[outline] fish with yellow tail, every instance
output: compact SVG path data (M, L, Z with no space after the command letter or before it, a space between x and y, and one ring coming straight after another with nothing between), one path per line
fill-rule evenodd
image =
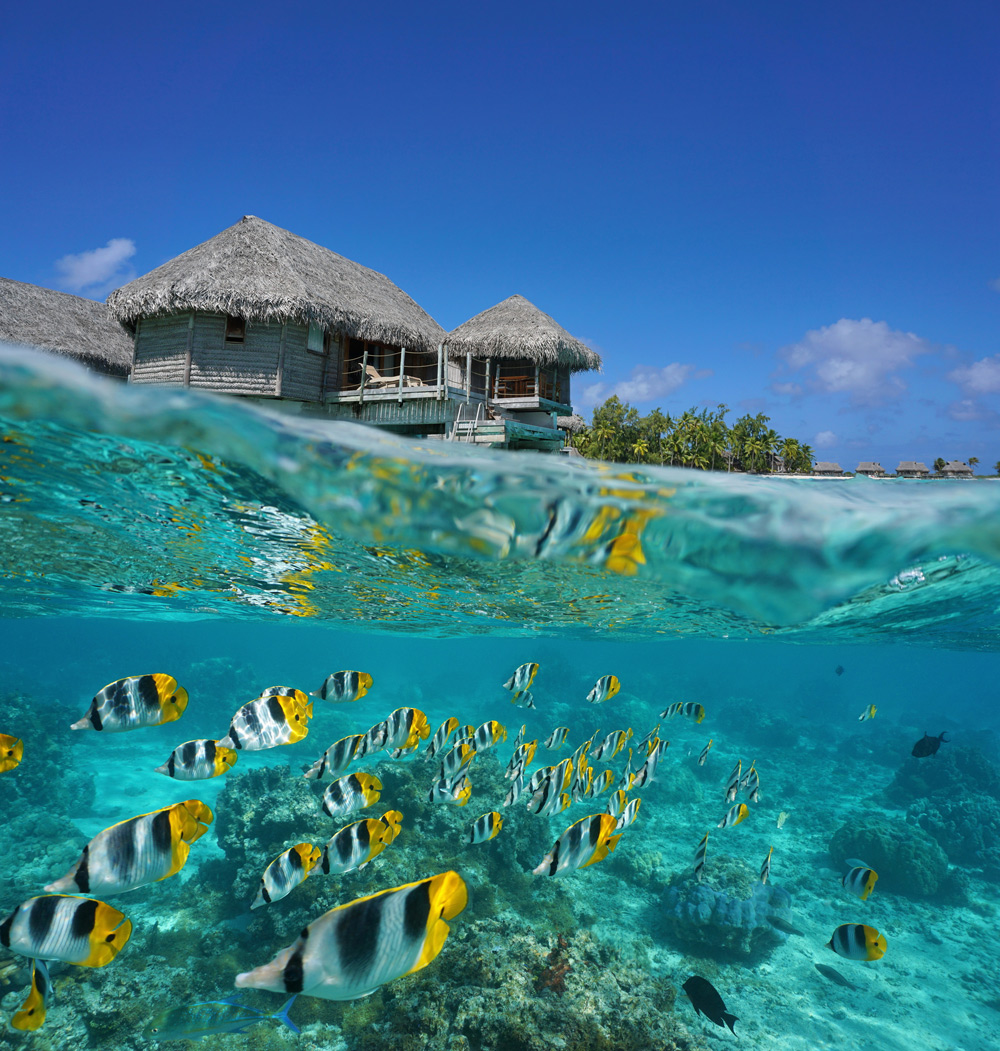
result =
M558 777L552 776L544 780L538 788L532 790L529 783L529 790L531 797L527 805L527 810L540 816L551 816L568 808L572 801L570 795L560 790Z
M0 773L6 772L15 769L21 761L23 756L23 743L20 739L7 734L0 734Z
M12 1017L11 1024L13 1028L22 1031L36 1031L45 1022L47 1003L52 987L47 965L42 959L32 959L32 969L31 984L27 998L20 1008Z
M384 722L386 736L382 747L386 750L411 750L417 746L420 740L425 740L430 734L429 724L425 712L411 707L402 707L393 710Z
M748 815L749 809L745 803L739 803L733 805L719 823L717 827L722 828L727 828L740 824Z
M593 704L603 703L612 698L620 692L620 682L615 675L609 674L601 677L587 695L586 700Z
M623 813L629 802L626 792L622 790L617 790L609 800L606 812L617 819Z
M699 843L695 856L694 874L697 881L701 882L704 877L704 872L706 864L707 848L709 834L707 831Z
M15 954L48 961L57 961L90 967L102 967L111 962L130 938L132 925L121 912L98 900L64 895L43 895L31 898L21 904L0 923L0 945Z
M191 845L203 835L213 820L212 810L200 800L189 800L131 818L107 828L92 839L84 848L80 858L65 876L44 888L49 892L120 894L168 878L181 870L187 861Z
M178 686L176 679L166 674L155 673L124 677L105 686L94 696L85 715L70 727L75 730L91 729L111 733L124 732L140 728L165 724L179 719L187 707L188 695L186 690Z
M774 846L770 846L768 853L762 865L760 872L760 881L763 885L767 883L770 875L771 862Z
M855 866L842 877L842 885L852 894L866 901L871 894L879 877L875 871L865 866Z
M310 768L302 775L307 779L319 779L327 775L336 777L345 771L354 758L363 739L363 735L355 735L344 736L332 744Z
M664 753L670 742L657 739L642 765L632 778L631 787L642 788L653 782L656 772Z
M595 798L611 788L615 781L616 777L615 773L610 769L605 769L591 779L586 795L591 798Z
M569 731L569 727L565 726L558 726L551 733L544 743L546 748L551 750L560 748L566 741Z
M504 775L508 780L514 780L523 774L526 768L533 760L539 740L536 739L516 746Z
M369 995L385 983L422 969L434 960L444 946L449 930L447 922L466 908L467 894L465 883L457 873L450 871L385 891L334 908L304 928L296 942L279 952L272 962L235 977L237 988L257 988L285 994L297 993L335 1001L353 1000Z
M428 801L434 803L451 803L460 807L466 806L471 797L472 787L471 782L466 774L459 774L456 778L443 777L439 779L432 786L428 794Z
M400 834L402 815L400 811L388 811L380 818L362 820L346 826L333 835L324 847L319 868L325 874L341 874L362 869L385 849Z
M505 727L496 720L490 720L478 727L469 735L472 739L473 747L478 754L483 754L502 741L506 740L507 733Z
M700 754L698 760L698 766L704 766L713 743L714 739L710 739Z
M517 704L522 695L527 695L539 667L539 663L526 663L517 667L511 677L503 684L505 689L513 693L512 702ZM534 707L533 703L529 704L525 707Z
M579 869L601 861L617 846L622 834L614 835L617 819L605 813L586 816L566 829L540 863L532 872L536 875L555 876L562 872Z
M523 772L515 777L503 801L502 806L506 808L516 802L524 790L524 781Z
M749 801L755 804L759 802L759 776L755 766L755 759L741 785L747 789Z
M369 673L350 670L344 670L329 674L318 690L311 693L310 695L332 703L351 703L366 695L373 684L373 678Z
M533 695L530 691L525 690L519 693L514 694L511 699L511 703L518 707L529 709L536 709L537 707L534 702Z
M865 721L873 719L877 711L875 704L869 704L862 712L859 717L859 721Z
M376 776L365 773L357 773L344 776L330 783L325 790L322 801L322 808L327 815L335 818L345 816L372 805L378 801L381 795L382 783Z
M704 708L699 702L675 702L668 706L659 716L660 719L671 718L680 715L691 719L696 723L700 724L703 720L706 713Z
M726 802L730 803L734 802L740 789L742 765L742 760L738 760L728 780L726 790Z
M470 738L464 738L457 741L442 757L439 774L440 778L452 778L470 764L477 754Z
M614 829L615 832L622 832L633 824L636 819L638 811L642 801L637 797L629 802L617 819Z
M524 740L526 733L526 724L522 724L518 733L512 745L514 752L517 752Z
M873 961L883 958L887 948L886 939L875 928L861 924L842 924L836 928L826 947L845 959L861 961Z
M225 774L236 763L238 756L236 750L219 746L217 741L210 739L199 739L186 742L174 749L164 764L154 770L174 779L188 781L208 779Z
M471 845L480 844L494 839L502 829L503 823L503 816L495 810L482 815L474 821L470 827L467 843Z
M641 755L645 751L647 755L652 743L658 740L658 735L660 724L658 723L643 737L637 741L633 742L634 749L637 755Z
M630 727L627 731L621 730L609 733L594 750L591 755L592 760L603 760L608 761L616 756L625 746L628 740L633 735Z
M310 843L304 842L289 848L268 864L261 878L257 894L250 906L251 910L258 908L284 898L297 886L305 880L318 863L322 852Z
M288 693L267 693L242 706L233 716L227 736L218 742L219 746L252 752L297 743L308 735L308 722L313 712L312 705L302 691L295 690Z
M450 717L440 725L429 743L426 754L433 759L438 753L442 751L445 745L451 736L459 726L458 718Z

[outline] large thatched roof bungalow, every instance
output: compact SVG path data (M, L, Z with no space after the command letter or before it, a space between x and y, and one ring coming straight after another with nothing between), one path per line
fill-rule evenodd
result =
M599 358L520 296L502 303L504 340L483 339L482 314L448 336L439 324L387 277L252 215L111 294L107 308L134 337L133 382L175 384L276 401L295 411L376 424L405 433L466 438L495 444L546 447L562 444L554 413L569 411L568 371L599 366ZM531 380L531 393L507 399L501 378L517 373Z
M871 461L863 461L858 464L855 474L862 475L873 478L881 478L885 477L885 471L880 463Z
M896 470L896 477L901 478L929 478L930 473L925 463L913 461L901 461Z
M967 463L955 460L947 462L940 470L940 476L943 478L957 479L962 478L973 478L974 474L973 470Z
M119 378L128 377L132 354L132 341L118 324L109 318L104 304L77 296L0 277L0 341L29 346L75 359L95 371Z

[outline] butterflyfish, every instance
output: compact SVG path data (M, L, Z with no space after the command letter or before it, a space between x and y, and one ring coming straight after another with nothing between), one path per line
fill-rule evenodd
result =
M514 694L511 699L511 703L519 707L530 709L536 709L532 693L526 690L519 693Z
M495 838L502 829L503 821L502 815L496 811L491 811L482 815L474 821L470 827L469 838L467 842L471 845L483 843Z
M320 859L321 851L310 843L304 842L289 848L268 864L261 878L257 894L250 906L251 910L258 908L284 898L297 886L306 879Z
M632 771L633 749L630 748L623 773L618 783L618 788L626 792L630 790L635 776Z
M743 803L739 803L732 806L720 822L717 827L722 828L726 828L734 826L742 822L747 816L749 812L747 805Z
M760 872L760 882L765 885L770 877L771 859L773 852L773 846L770 846L768 853L762 865Z
M727 1026L735 1036L734 1024L738 1017L726 1011L725 1004L721 996L708 980L700 976L695 975L688 978L682 987L695 1010L697 1015L703 1015L722 1029Z
M562 792L556 778L550 777L543 781L540 787L531 792L530 786L531 798L526 806L527 810L541 816L551 816L564 810L570 806L572 801L568 793Z
M847 959L862 961L873 961L882 958L886 951L887 945L885 937L872 927L861 924L842 924L836 928L827 946L840 956Z
M219 746L217 741L209 739L198 739L186 742L173 750L165 763L155 769L154 771L175 779L188 781L208 779L225 774L236 762L239 754L233 749Z
M872 892L879 877L875 871L867 867L854 867L842 877L842 884L849 892L863 900L867 900Z
M121 912L99 900L61 895L44 895L31 898L21 904L0 923L0 944L15 954L50 961L60 961L88 967L101 967L111 962L130 937L132 925Z
M695 855L694 876L700 883L703 879L706 862L707 848L709 834L707 831L700 841Z
M325 874L341 874L362 869L394 840L400 831L402 815L399 811L389 811L381 818L362 820L346 826L333 835L323 849L320 869Z
M755 804L759 802L759 776L754 765L752 765L747 777L748 799Z
M373 678L369 673L350 670L346 670L333 673L327 676L318 690L310 694L333 703L348 703L353 702L366 695L373 683Z
M512 780L523 774L526 768L533 760L538 744L537 739L517 746L509 762L504 776L508 779Z
M387 982L426 967L440 952L450 931L446 922L464 910L468 899L465 884L457 873L450 871L335 907L307 926L294 943L281 951L271 963L238 975L234 983L240 988L252 987L286 994L298 993L336 1001L354 1000L368 995Z
M642 800L638 797L631 800L619 816L614 827L614 832L621 832L631 826L636 819Z
M705 716L705 709L699 702L674 702L658 715L660 719L668 718L672 718L679 715L692 719L696 723L701 723Z
M455 776L475 758L477 754L471 739L465 738L458 741L443 755L440 768L440 778L451 778Z
M561 872L583 868L602 860L616 847L621 835L614 835L616 819L607 813L586 816L566 829L540 863L532 872L536 875L555 876Z
M660 726L659 722L641 739L632 743L636 753L641 753L644 749L648 752L650 743L657 739Z
M505 807L512 805L520 796L524 788L523 774L519 774L513 781L503 801L502 805Z
M518 695L525 693L530 687L539 667L538 663L525 663L516 668L513 674L504 684L504 688L514 693L516 702Z
M46 962L40 959L32 959L32 969L31 984L27 998L20 1008L12 1017L11 1024L14 1029L25 1031L35 1031L45 1022L47 1002L51 989L51 982Z
M570 729L566 726L559 726L554 729L545 742L545 747L550 750L560 748L565 742Z
M738 760L728 780L726 790L726 802L730 803L734 802L739 791L741 778L742 764L742 760Z
M520 747L526 734L526 724L522 724L518 733L513 743L513 749L515 754Z
M322 802L322 808L329 817L342 817L372 805L380 799L382 783L376 776L365 773L354 773L339 778L331 782L325 789Z
M390 751L399 749L405 751L415 749L421 740L425 740L430 734L429 724L425 712L411 707L400 707L391 712L384 722L386 737L383 748Z
M433 803L452 803L458 806L465 806L471 797L472 785L467 775L461 773L455 778L442 777L432 786L428 794L428 800Z
M617 819L624 811L629 801L625 791L619 789L610 797L606 812Z
M639 769L632 777L631 787L641 788L651 783L655 778L657 768L667 747L669 747L670 741L657 741Z
M382 721L372 726L361 738L354 757L359 760L368 755L375 754L385 749L389 734L389 728L386 721Z
M363 735L350 735L342 738L333 743L311 767L307 770L303 776L308 779L319 779L327 775L335 777L342 773L351 764L363 739Z
M427 749L427 755L432 758L436 756L439 751L441 751L451 735L458 728L459 724L458 719L454 717L448 717L439 727L431 739Z
M586 700L593 704L602 703L614 697L620 690L620 682L616 676L609 674L601 677L587 695Z
M93 698L85 715L70 727L75 730L91 729L112 733L168 723L180 718L188 704L188 692L177 685L177 681L170 675L155 673L125 677L103 687Z
M570 790L571 799L575 802L579 802L591 796L591 791L593 776L593 768L588 766L581 775L578 771L573 777Z
M873 719L877 711L875 704L871 704L864 709L859 717L859 721L865 721Z
M473 746L477 753L483 753L489 750L502 741L506 740L507 733L505 727L496 720L491 720L484 723L473 731L471 735Z
M698 766L704 766L713 743L714 739L710 739L700 754L698 760Z
M0 773L12 770L18 766L23 756L23 742L19 739L7 734L0 734Z
M274 694L259 697L241 707L232 718L227 736L218 742L220 746L247 751L264 750L283 745L293 744L305 738L308 733L308 722L313 713L312 706L303 692L297 690L288 694Z
M599 796L609 789L614 784L616 776L613 770L609 769L605 769L592 778L586 795L592 798Z
M200 800L188 800L122 821L102 831L85 846L80 858L65 876L49 884L45 889L50 892L119 894L168 878L182 869L187 861L191 845L203 835L213 820L212 810Z

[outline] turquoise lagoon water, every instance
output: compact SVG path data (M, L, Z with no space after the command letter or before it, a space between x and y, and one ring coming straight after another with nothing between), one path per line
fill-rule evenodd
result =
M24 740L24 761L0 777L6 848L0 859L0 917L67 872L89 839L114 822L194 797L212 807L216 819L178 876L107 900L133 921L132 940L107 968L53 965L56 998L36 1033L10 1028L30 978L25 959L0 951L0 1047L146 1048L160 1045L146 1030L163 1009L233 996L235 974L265 963L330 907L445 871L459 872L470 893L437 960L360 1001L340 1004L302 995L290 1009L301 1036L272 1020L206 1038L202 1046L225 1048L719 1048L737 1039L696 1012L680 987L693 973L708 978L723 997L744 1048L993 1049L1000 998L995 956L1000 859L1000 655L1000 486L994 482L792 481L593 464L400 439L370 429L302 420L189 393L114 385L62 363L13 350L0 355L0 731ZM519 727L542 742L557 725L570 728L563 749L539 747L530 771L562 759L595 732L632 728L634 744L657 724L669 746L634 823L605 861L552 879L530 871L572 822L606 808L609 792L546 819L501 803L509 784L501 775ZM508 740L472 763L473 798L463 809L425 799L437 768L425 755L368 757L357 766L383 780L381 803L340 823L327 818L303 772L337 737L364 731L404 704L426 712L432 731L452 714L462 723L503 722ZM153 771L182 740L224 736L232 713L270 685L312 690L338 669L368 670L375 680L368 695L348 706L316 701L306 740L241 756L231 773L208 781L174 782ZM248 912L261 871L278 852L302 840L321 846L341 824L391 807L404 813L401 837L361 872L309 879L280 902ZM68 730L106 682L144 672L168 672L190 693L180 722L116 735ZM825 945L843 923L871 925L887 939L885 956L869 963L840 958ZM740 825L722 829L727 781L737 760L759 771L760 796ZM513 706L503 684L519 664L538 661L533 710ZM850 857L879 871L875 892L863 902L840 884ZM465 843L473 818L496 808L505 827L490 844ZM584 700L597 679L612 672L622 692L601 706ZM705 720L659 717L676 700L702 703ZM280 994L248 991L240 1001L268 1014L282 1006ZM948 735L935 756L910 755L925 732ZM709 831L704 880L694 880L695 849ZM622 775L626 753L592 765ZM758 871L773 846L767 887Z

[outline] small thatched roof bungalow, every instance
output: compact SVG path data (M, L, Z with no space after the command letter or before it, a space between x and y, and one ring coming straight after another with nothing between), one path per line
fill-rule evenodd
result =
M405 346L408 372L429 364L446 335L442 327L387 277L255 216L244 216L238 223L112 293L107 304L113 317L135 334L134 382L159 382L211 389L228 393L320 402L328 391L360 385L362 356L374 369L389 370Z
M855 473L875 478L885 476L885 472L880 463L869 461L861 461L858 465Z
M928 478L930 473L925 463L913 461L901 461L896 470L897 477L904 478Z
M839 464L835 462L821 461L815 463L812 472L813 476L828 477L843 477L843 472Z
M973 470L967 463L960 461L949 461L941 469L940 473L943 478L973 478L974 474Z
M0 277L0 341L26 345L73 358L95 371L120 378L128 377L132 356L132 340L110 317L104 304L93 300Z
M572 372L601 369L601 359L596 353L522 296L516 294L466 321L448 335L448 354L454 360L470 358L489 363L489 398L507 403L508 408L534 408L570 415L569 377Z

